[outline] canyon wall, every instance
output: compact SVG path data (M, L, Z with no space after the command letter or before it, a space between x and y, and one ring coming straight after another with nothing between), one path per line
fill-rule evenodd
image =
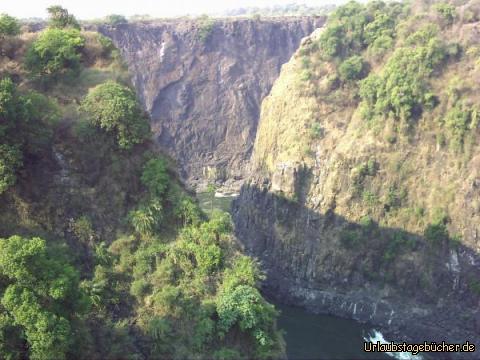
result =
M331 314L370 323L381 330L389 340L464 342L468 340L480 344L480 238L480 186L478 128L472 127L470 150L461 153L435 141L435 132L448 134L440 124L449 108L444 84L451 83L451 76L467 71L463 78L477 79L479 68L468 65L471 59L464 57L446 64L431 86L440 104L433 114L425 112L407 132L393 132L389 119L382 118L376 123L366 123L359 111L359 97L354 83L341 84L335 75L336 67L322 58L319 38L322 32L317 31L304 41L296 54L284 66L270 93L264 100L251 162L252 173L233 206L233 217L237 235L248 253L258 257L267 273L265 290L280 301L302 306L313 312ZM452 29L451 37L466 33L470 27ZM475 354L461 354L465 357L475 358ZM464 85L475 89L475 82ZM470 93L465 92L461 95L468 99Z
M321 17L289 17L280 19L190 20L180 19L147 23L137 23L98 27L99 31L111 38L125 60L132 76L132 81L142 102L152 118L152 126L157 143L177 160L182 177L191 185L214 181L231 183L235 180L242 180L245 175L256 132L261 101L268 93L282 66L299 46L301 39L323 24L325 19Z

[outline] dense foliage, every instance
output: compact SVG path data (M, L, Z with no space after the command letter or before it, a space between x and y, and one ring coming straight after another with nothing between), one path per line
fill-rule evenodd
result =
M5 37L8 36L14 36L19 34L20 32L20 25L16 18L10 16L7 14L0 14L0 40Z
M281 338L275 326L277 311L263 299L258 289L262 276L256 263L241 253L232 236L229 215L211 210L209 221L194 198L183 189L169 160L149 150L150 135L148 120L131 89L125 85L125 70L112 55L112 44L101 37L79 31L77 20L62 7L49 7L50 23L48 28L35 35L31 44L18 39L20 45L28 48L27 53L20 52L11 59L20 69L24 63L28 72L0 78L0 354L5 359L117 359L194 358L200 359L276 358L282 355Z
M143 142L149 131L143 112L137 102L135 93L129 88L114 82L109 81L90 90L82 104L82 108L86 113L92 123L101 128L116 135L119 147L125 149L129 149L134 145Z
M406 40L406 46L397 48L386 64L380 74L372 74L360 84L360 94L364 101L364 117L369 118L376 116L392 116L397 119L408 120L421 112L424 107L432 109L435 104L435 96L428 91L428 79L438 65L442 63L446 56L444 49L436 36L437 30L432 26L426 26L409 36Z
M62 75L69 73L75 73L79 71L81 58L80 49L84 46L85 41L79 30L73 29L67 29L51 28L42 32L30 47L26 56L26 65L34 77L38 77L50 80L56 80Z
M0 346L2 354L8 358L25 358L27 350L30 359L66 359L68 353L72 351L72 345L78 341L75 328L82 315L87 311L89 304L88 298L79 288L79 273L66 261L61 252L49 250L45 241L39 238L23 238L19 236L13 236L7 239L0 239L0 274L2 281L0 288L1 302L3 309L0 319ZM15 344L21 345L15 348Z
M49 15L49 26L53 28L57 28L61 29L68 28L72 28L80 30L80 26L78 22L72 14L69 14L68 10L58 5L47 7L47 11Z

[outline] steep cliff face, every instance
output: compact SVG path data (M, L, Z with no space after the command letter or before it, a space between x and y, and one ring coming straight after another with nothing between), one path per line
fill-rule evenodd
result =
M247 160L250 156L258 122L260 102L268 93L282 66L298 47L301 39L324 24L324 17L305 17L276 20L177 20L164 22L128 24L115 27L101 27L100 31L111 38L127 63L133 82L146 109L151 114L153 130L158 143L177 160L184 178L192 184L205 179L213 180L242 179L245 174Z
M480 341L480 240L480 214L479 131L477 118L479 63L474 49L480 48L476 35L480 23L460 17L448 27L431 14L431 7L418 5L410 10L418 16L416 24L407 17L398 26L399 35L393 49L375 58L370 48L357 51L367 65L363 69L379 80L373 88L378 100L391 89L381 90L383 81L397 92L393 98L404 104L409 90L408 85L397 89L393 76L384 81L395 71L405 77L418 59L411 55L403 64L397 59L433 45L435 40L423 45L413 42L424 33L418 19L423 19L432 33L439 32L446 50L454 43L463 50L454 56L441 55L442 62L420 86L436 99L431 105L419 105L405 118L393 116L394 104L380 116L367 119L364 111L372 110L364 96L365 82L342 79L342 58L330 60L322 47L322 31L315 32L283 68L279 78L262 104L261 117L252 156L252 176L235 202L233 212L237 235L250 253L260 258L268 274L266 289L282 300L305 306L313 311L338 315L374 323L393 339L408 339L418 341ZM455 9L460 15L475 10L467 6Z

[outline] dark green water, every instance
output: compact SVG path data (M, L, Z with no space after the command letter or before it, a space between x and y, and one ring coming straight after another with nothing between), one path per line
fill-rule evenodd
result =
M360 359L394 359L384 354L371 354L363 352L364 337L371 333L371 329L352 320L348 320L326 315L317 315L308 313L304 310L299 308L276 304L276 306L281 312L278 324L281 329L285 331L285 337L287 348L287 355L289 360L305 360L310 359L327 360L342 359L347 360Z

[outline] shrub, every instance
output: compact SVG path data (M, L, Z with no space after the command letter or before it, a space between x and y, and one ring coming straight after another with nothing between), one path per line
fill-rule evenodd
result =
M16 180L16 172L17 168L21 165L22 161L21 152L16 147L10 146L6 144L0 144L0 195L4 192L10 187L15 184Z
M343 81L350 81L359 79L363 77L364 69L364 62L362 56L354 55L341 63L338 69L340 79Z
M453 23L457 15L455 6L452 5L447 3L439 3L434 5L434 8L444 21L449 25Z
M201 41L205 43L211 35L213 31L215 25L215 21L207 16L208 15L204 15L199 18L199 23L198 21L199 26L198 31L198 36Z
M165 195L170 182L170 177L167 170L167 165L165 160L161 158L153 158L145 164L141 178L142 183L147 187L151 196L162 199Z
M149 125L137 101L135 93L129 88L121 85L113 81L108 81L89 90L89 91L82 103L81 108L87 115L92 124L101 128L108 132L112 132L116 134L118 146L122 149L130 149L136 144L142 143L149 136Z
M366 44L372 44L380 38L393 38L395 35L395 18L386 13L378 10L375 14L374 19L365 26L364 31L364 36Z
M450 140L450 144L453 149L459 150L463 149L463 147L465 136L470 129L476 127L477 119L477 111L469 109L461 102L457 102L446 114L444 122L448 132L448 136Z
M403 10L403 5L399 5L394 3L388 4L382 1L377 1L364 5L351 1L346 4L337 8L329 17L326 28L322 33L319 40L319 44L324 55L328 58L345 58L358 53L379 39L394 38L395 34L395 26ZM380 46L381 42L378 42L376 46Z
M448 241L448 231L446 225L443 223L432 223L434 224L429 224L426 228L424 232L424 236L426 240L430 242L431 244L438 245L444 242Z
M20 353L27 350L29 354L21 357L36 359L66 359L66 355L77 336L77 330L73 327L78 325L79 317L86 311L88 304L85 294L79 289L79 274L70 264L66 262L62 253L58 251L50 252L45 241L39 238L23 238L19 236L13 236L7 239L0 239L0 275L4 281L4 286L1 297L2 313L8 320L1 325L11 327L18 327L22 330L19 335L28 345L22 344ZM17 357L10 354L1 354L11 358Z
M340 240L343 246L349 249L355 248L360 245L361 245L363 237L361 232L358 230L342 230L340 233Z
M398 48L390 58L380 74L372 74L362 81L360 85L360 95L364 102L362 116L368 120L376 116L392 116L396 119L409 121L420 112L423 106L433 106L435 103L433 95L428 90L427 80L434 70L445 58L445 53L435 34L434 27L425 27L411 35L406 42L411 46Z
M219 329L225 333L237 323L242 331L248 331L255 337L257 348L268 348L273 345L274 341L270 337L269 331L276 316L276 312L274 307L263 299L257 289L248 285L240 285L234 288L227 289L217 298L217 311L219 319Z
M370 44L369 49L372 55L377 56L381 56L383 55L389 50L393 47L394 42L393 38L387 35L382 35L374 40L373 43Z
M378 201L378 196L372 192L367 190L364 190L362 194L362 199L367 205L372 207L378 204L379 200Z
M320 124L321 123L316 122L314 123L313 123L310 129L310 134L313 139L317 139L322 137L324 133L324 130Z
M8 36L14 36L19 34L20 32L20 25L17 19L6 14L1 14L0 17L0 40Z
M53 28L43 31L37 39L33 42L26 55L26 65L33 77L45 77L45 80L55 79L64 74L78 72L81 58L80 49L84 46L85 40L78 30L72 29L62 29Z

